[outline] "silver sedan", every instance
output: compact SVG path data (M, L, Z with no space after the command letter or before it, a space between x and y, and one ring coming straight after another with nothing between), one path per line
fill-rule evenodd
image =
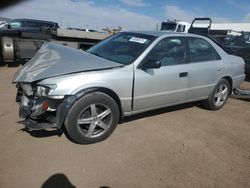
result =
M193 101L201 101L204 107L211 110L218 110L225 104L233 89L239 86L245 77L244 70L244 62L242 58L229 55L210 39L199 35L170 33L166 32L147 31L143 32L122 32L103 41L85 52L49 43L43 45L36 55L15 74L13 82L17 84L17 100L20 105L20 117L25 119L24 124L28 130L36 130L52 128L59 129L65 127L72 140L81 144L94 143L106 139L114 130L118 122L122 121L123 117L151 110Z

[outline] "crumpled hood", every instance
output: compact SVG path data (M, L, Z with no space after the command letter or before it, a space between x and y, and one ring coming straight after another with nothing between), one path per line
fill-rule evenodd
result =
M18 82L32 82L40 80L47 78L52 77L78 72L87 71L99 70L123 66L124 65L111 61L107 60L85 52L75 49L51 43L45 43L38 51L35 56L16 72L13 79L13 83Z

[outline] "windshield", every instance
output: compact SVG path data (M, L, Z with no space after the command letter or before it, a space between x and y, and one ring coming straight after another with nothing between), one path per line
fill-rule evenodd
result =
M161 30L174 31L175 31L177 24L175 23L168 23L170 22L165 23L163 22L161 26Z
M154 36L143 34L124 32L117 34L99 43L88 50L86 51L97 56L126 65L130 64L136 60L143 52L154 40L156 37Z

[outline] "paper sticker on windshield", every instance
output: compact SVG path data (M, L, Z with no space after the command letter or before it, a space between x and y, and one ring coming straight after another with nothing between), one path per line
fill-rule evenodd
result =
M135 42L143 44L144 43L148 40L146 39L136 37L132 37L129 41L131 42Z

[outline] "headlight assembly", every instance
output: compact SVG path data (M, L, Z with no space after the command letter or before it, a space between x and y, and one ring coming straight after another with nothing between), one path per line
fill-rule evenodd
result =
M36 95L40 97L47 97L53 99L63 99L64 97L64 95L51 95L52 92L56 89L56 85L38 85L36 88Z
M48 97L52 91L56 89L56 85L38 85L36 89L36 94L41 97L41 96L46 97Z

